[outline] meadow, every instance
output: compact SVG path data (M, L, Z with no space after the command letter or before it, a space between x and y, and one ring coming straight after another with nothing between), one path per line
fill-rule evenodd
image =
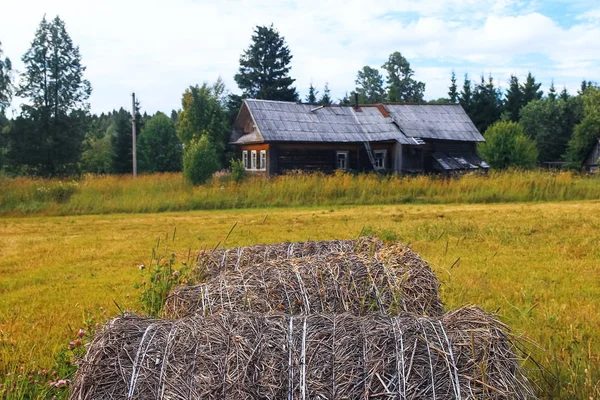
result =
M180 173L142 175L135 179L129 176L104 176L86 175L73 180L0 177L0 215L9 216L38 215L75 215L121 213L152 213L176 211L252 208L398 204L468 204L581 200L600 199L600 177L580 175L571 172L525 171L514 170L506 172L491 171L488 175L472 174L457 178L441 178L433 176L405 176L365 174L357 175L342 173L332 175L295 173L267 179L254 176L237 183L232 181L227 174L221 174L205 185L194 187L185 182Z
M230 246L312 239L353 238L362 233L373 234L387 240L400 240L408 243L430 263L443 283L441 295L447 310L466 304L478 304L488 311L497 312L517 335L523 335L538 345L528 346L533 356L547 370L541 374L530 359L527 364L543 398L587 399L600 397L600 201L567 201L530 204L414 204L349 207L341 206L176 212L133 214L3 217L0 226L0 373L18 373L20 365L26 370L52 366L56 353L72 340L85 319L100 322L119 313L119 308L140 310L139 291L133 287L144 278L138 266L148 263L159 236L161 252L177 254L176 266L201 250L217 245ZM585 184L570 176L575 181L565 186L576 188ZM60 208L54 208L46 213L60 213Z

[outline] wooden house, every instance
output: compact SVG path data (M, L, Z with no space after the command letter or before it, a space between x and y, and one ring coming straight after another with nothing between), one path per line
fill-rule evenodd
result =
M236 119L231 141L248 171L270 175L296 170L331 172L335 170L376 171L403 173L444 172L479 170L488 170L488 165L477 155L476 144L485 140L460 105L417 105L383 104L344 106L318 106L289 102L246 99Z
M592 149L584 161L583 167L586 172L593 173L600 173L600 138L598 138L595 143Z

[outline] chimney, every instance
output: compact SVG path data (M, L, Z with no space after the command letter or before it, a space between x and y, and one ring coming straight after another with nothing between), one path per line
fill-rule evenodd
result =
M357 111L359 108L359 95L358 93L354 93L354 104L355 102L354 106Z

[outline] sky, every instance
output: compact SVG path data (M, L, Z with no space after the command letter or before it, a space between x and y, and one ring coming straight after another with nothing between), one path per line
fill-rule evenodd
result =
M293 56L291 75L302 98L306 96L311 81L321 93L327 82L335 100L354 89L357 71L366 65L379 68L395 50L401 52L410 62L416 78L426 83L425 99L446 98L452 70L456 71L459 87L466 72L475 81L490 74L501 88L506 88L511 73L523 80L529 70L547 91L552 80L559 91L564 87L574 94L582 80L600 81L600 2L596 0L357 0L225 0L215 1L191 0L102 0L0 0L0 40L4 54L12 59L15 70L23 71L22 56L29 47L36 29L45 14L49 20L58 14L65 22L70 36L80 49L86 77L92 84L91 111L97 113L131 105L131 92L139 98L143 111L150 113L180 109L182 94L187 86L214 82L220 75L231 92L240 93L233 78L239 66L239 56L249 46L254 26L272 24L284 36ZM14 113L23 100L16 98L13 102Z

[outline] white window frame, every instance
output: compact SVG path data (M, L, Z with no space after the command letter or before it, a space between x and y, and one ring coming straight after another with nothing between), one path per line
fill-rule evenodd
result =
M343 170L348 170L349 168L349 151L336 151L336 169ZM344 166L340 168L340 155L344 155Z
M248 169L248 151L246 150L245 149L242 153L242 161L244 169Z
M375 165L377 170L382 170L386 169L387 157L387 150L383 149L385 150L374 150L373 152L376 165ZM377 158L378 153L384 155L380 158ZM381 166L377 165L379 160L381 160L382 164Z
M257 152L256 150L252 150L251 153L251 168L252 170L256 170L257 168Z
M266 170L267 162L267 151L265 150L260 150L259 167L260 170Z

